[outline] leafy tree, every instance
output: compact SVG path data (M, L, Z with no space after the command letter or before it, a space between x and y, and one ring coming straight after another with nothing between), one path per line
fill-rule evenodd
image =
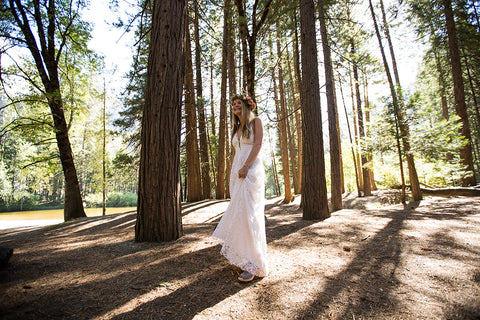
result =
M67 119L65 115L65 102L62 95L59 69L62 57L68 52L80 51L85 52L90 35L89 25L80 20L80 11L85 5L85 1L54 1L42 2L38 0L22 1L16 0L1 3L0 10L2 18L0 26L0 35L11 47L26 48L30 53L33 59L32 63L36 70L36 76L25 70L17 61L18 74L36 88L38 97L48 104L53 122L52 127L56 139L65 179L65 197L64 216L66 220L85 216L80 191L77 173L73 159L72 149L68 131Z
M480 89L480 84L478 80L472 79L471 75L480 71L480 62L478 58L480 53L480 39L477 3L468 1L453 1L450 9L448 3L440 0L409 0L409 19L420 38L425 39L425 43L429 48L426 52L423 62L422 73L424 79L418 80L423 83L421 92L424 97L429 97L426 102L439 106L436 96L441 98L442 115L446 120L452 114L458 114L462 122L463 135L469 138L470 143L460 150L463 156L462 161L471 172L474 168L470 161L472 151L468 151L479 147L480 137L479 133L480 123L480 113L478 105L475 101ZM461 178L467 185L475 176L470 174ZM452 56L455 60L455 73L452 72ZM460 96L460 87L463 87L464 100ZM432 79L430 87L425 85L427 79ZM447 27L447 10L449 14L449 31ZM453 32L457 40L448 38ZM477 172L480 163L477 155ZM452 154L448 153L448 159L452 159ZM462 50L454 50L456 45ZM452 55L451 50L459 52ZM462 111L464 104L466 112ZM464 71L459 73L458 68ZM435 76L437 81L432 81Z

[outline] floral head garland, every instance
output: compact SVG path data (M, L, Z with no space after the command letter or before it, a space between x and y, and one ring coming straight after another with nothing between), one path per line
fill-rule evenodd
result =
M231 98L231 101L232 105L234 101L238 99L242 100L245 104L247 106L248 106L251 111L255 110L256 108L256 104L254 100L254 99L249 96L246 96L239 94L235 95Z

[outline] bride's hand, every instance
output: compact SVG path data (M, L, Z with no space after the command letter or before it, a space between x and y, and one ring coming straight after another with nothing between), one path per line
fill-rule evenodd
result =
M249 96L247 96L246 99L247 103L248 103L251 110L252 111L256 109L256 104L253 99Z
M246 178L248 171L248 167L242 167L238 172L239 178Z

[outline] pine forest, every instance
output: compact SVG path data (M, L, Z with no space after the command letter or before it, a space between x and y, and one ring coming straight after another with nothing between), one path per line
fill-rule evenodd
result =
M8 0L0 2L0 282L3 286L0 318L13 319L480 319L480 237L480 0ZM246 227L241 246L262 240L253 247L266 264L261 274L251 272L228 258L229 244L214 239L237 196L254 180L257 186L233 206L243 207L230 222L230 233Z
M314 107L323 121L317 129L323 140L323 150L305 154L303 144L320 142L302 135L302 114L310 98L302 96L302 82L306 66L302 62L302 35L300 3L293 1L214 1L190 0L186 5L183 95L181 105L180 177L182 202L228 198L231 128L230 97L237 93L249 94L258 101L258 115L265 124L263 156L267 174L266 197L283 195L286 203L302 193L304 164L324 158L324 181L313 182L317 189L326 188L331 197L331 210L341 209L341 193L352 192L368 196L375 189L402 189L406 198L421 200L423 187L474 186L479 179L480 155L480 113L477 101L480 89L477 79L479 34L478 5L476 1L441 2L437 1L318 1L313 8L317 57L310 67L318 67L319 83L304 82L320 90ZM102 206L102 199L109 205L136 205L142 122L153 3L146 1L137 2L135 14L126 15L111 24L134 34L130 71L124 75L116 75L104 62L104 57L88 48L93 26L81 19L87 3L81 1L58 1L54 9L58 21L51 31L56 40L49 42L48 20L36 22L37 14L42 15L50 10L44 3L33 13L26 4L5 4L2 8L1 136L0 201L4 211L38 207L73 206L67 217L82 216L82 206ZM125 87L113 92L109 88L115 76L128 78Z

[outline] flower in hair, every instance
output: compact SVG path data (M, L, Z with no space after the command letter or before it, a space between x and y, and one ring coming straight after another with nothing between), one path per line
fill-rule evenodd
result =
M256 108L256 104L253 99L249 96L247 96L246 99L245 99L251 111L255 110Z

